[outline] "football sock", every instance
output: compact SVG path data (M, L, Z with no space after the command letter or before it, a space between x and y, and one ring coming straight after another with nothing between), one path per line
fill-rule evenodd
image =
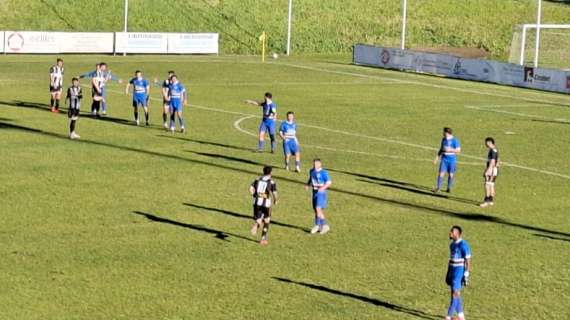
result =
M101 104L102 104L102 112L106 112L107 108L106 99L104 99Z
M185 123L183 118L180 114L178 117L179 121L181 127L185 127Z
M451 190L452 186L453 186L453 182L454 178L450 176L448 176L448 180L447 189L450 190Z
M455 315L456 305L456 299L453 297L452 296L450 303L447 314L448 317L453 317L454 313Z
M56 109L59 109L60 100L58 99L55 100L55 105Z
M136 122L138 119L138 110L139 109L135 108L134 113L134 118Z
M319 225L320 219L317 217L315 217L315 222L314 223L315 225Z
M54 107L54 100L52 97L50 100L50 107Z
M463 313L462 301L461 297L455 298L456 302L455 303L455 309L458 315Z
M267 236L269 227L269 223L265 223L263 224L262 235L262 239L265 240L267 239Z
M265 142L263 140L259 140L258 143L258 150L263 150L264 148Z
M300 167L301 162L299 161L295 161L296 167Z
M167 123L167 114L165 113L163 113L162 117L163 115L163 123Z
M145 121L148 125L149 121L149 114L146 110L145 112Z
M440 176L438 176L437 181L437 189L440 190L442 186L443 178Z
M74 132L75 130L76 124L76 120L71 120L70 123L70 133Z
M286 159L285 162L286 167L289 167L289 160Z
M275 150L276 144L275 136L274 135L270 135L271 145L271 151L273 152Z
M173 128L175 127L175 117L174 112L172 115L171 113L170 120L170 127Z

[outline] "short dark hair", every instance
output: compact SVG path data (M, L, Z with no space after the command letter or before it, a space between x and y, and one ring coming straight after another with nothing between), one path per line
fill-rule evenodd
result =
M322 162L320 158L315 158L314 157L313 162Z
M106 66L108 65L104 62L103 62L99 63L99 65L100 67L105 66Z
M459 234L462 234L462 228L460 226L456 225L454 225L453 227L452 225L451 231L456 230L457 230Z
M448 127L444 127L443 129L444 133L451 134L452 134L452 129Z
M175 74L175 71L171 70L170 71L169 69L168 74Z
M177 75L176 74L172 74L170 77L170 79L171 79L176 77L177 79Z
M79 78L77 77L73 77L72 80L72 82L77 81L79 81Z
M137 70L136 69L135 74L139 73L143 73L139 70Z
M286 116L293 115L294 115L294 112L290 111L289 110L286 114Z
M265 93L265 98L273 99L272 98L272 93L268 92Z
M495 142L494 138L490 137L487 137L485 140L486 143L491 142L493 144L495 144Z
M57 58L57 61L55 62L63 62L63 59L61 58Z
M272 167L270 166L264 166L263 170L263 174L266 175L270 175L272 172Z

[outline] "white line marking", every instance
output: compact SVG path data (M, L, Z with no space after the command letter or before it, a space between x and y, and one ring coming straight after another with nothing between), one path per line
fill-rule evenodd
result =
M560 122L563 122L570 123L570 120L569 120L562 118L554 118L546 117L538 115L527 114L523 113L500 110L489 109L473 106L465 105L464 107L468 109L469 109L486 112L491 112L505 114L518 116L523 117L540 119L549 120Z
M437 150L437 148L416 144L385 138L369 136L361 134L352 133L344 131L309 125L299 124L298 125L327 131L345 135L375 140L385 142L419 148L426 150ZM509 162L502 162L502 165L521 169L563 178L570 179L570 175L567 175L549 171L537 169L520 165L508 163ZM191 107L198 109L229 114L232 114L260 118L260 116L254 115L247 113L230 111L221 109L198 105L190 104ZM485 158L462 154L461 157L477 160L487 161ZM108 91L120 94L124 94L124 92L113 90L109 90ZM162 100L151 96L150 99L162 102Z

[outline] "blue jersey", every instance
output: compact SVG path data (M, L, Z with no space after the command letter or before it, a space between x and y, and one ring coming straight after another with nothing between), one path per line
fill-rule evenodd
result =
M263 117L263 119L275 119L277 106L274 102L269 103L265 102L262 102L260 106L262 107Z
M316 193L320 187L325 186L328 182L332 181L331 180L328 173L325 169L316 170L314 168L310 170L310 174L309 183L312 187L314 192Z
M140 79L135 77L131 79L129 83L133 85L134 89L133 90L133 96L141 97L145 97L148 93L147 88L149 86L149 82L145 79L144 78L140 78Z
M285 121L286 122L282 122L279 130L283 135L285 138L285 140L296 140L296 137L297 125L295 122L291 122Z
M450 253L449 268L454 269L464 269L465 267L466 259L471 259L471 250L468 244L465 240L461 239L457 241L453 241L450 245Z
M441 142L441 146L438 154L442 156L442 160L450 161L452 162L456 161L457 155L454 153L449 152L445 152L445 148L454 148L452 149L460 148L460 143L458 139L454 137L452 137L448 139L444 137Z
M168 93L171 100L181 101L185 95L186 91L185 87L179 82L173 83L171 82L168 87L169 88Z

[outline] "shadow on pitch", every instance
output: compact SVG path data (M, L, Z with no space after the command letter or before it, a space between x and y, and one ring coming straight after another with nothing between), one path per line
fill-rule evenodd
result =
M217 208L210 207L198 205L190 203L183 203L184 205L195 208L208 211L222 214L238 218L252 221L252 216L242 214L230 211ZM271 218L271 225L275 225L287 228L298 230L309 233L310 229L305 228L294 225L289 224L280 222Z
M540 234L533 234L534 236L547 239L561 241L570 242L570 238L565 238L552 236L548 235Z
M139 211L133 211L132 213L142 216L153 222L162 223L185 228L210 234L213 234L215 238L224 241L228 241L230 236L249 241L258 243L255 240L239 235L210 228L199 225L189 224L180 222L157 216L152 214Z
M206 141L176 136L166 135L162 134L164 135L157 135L157 137L163 138L167 138L177 140L204 145L226 148L230 149L253 152L254 150L250 148L248 148L237 146L210 141Z
M485 222L494 223L521 229L566 237L570 237L570 233L546 229L513 222L493 216L467 212L457 212L435 206L419 204L392 199L366 194L359 192L336 188L332 188L329 190L358 198L367 199L384 203L403 208L427 213L441 215L471 221ZM181 161L194 164L215 167L220 169L229 170L255 176L259 176L259 172L211 162L202 160L188 158L180 156L149 150L103 142L84 139L72 141L76 143L88 144L147 155L161 158ZM0 121L0 129L15 130L66 140L68 140L67 135L59 134L40 130L10 123L6 121ZM306 185L303 181L296 180L288 177L278 176L279 180L300 185ZM227 160L234 161L233 157L228 157Z
M549 120L537 119L533 119L529 121L535 122L548 123L557 124L570 125L570 122L565 121Z
M246 159L230 156L220 154L210 153L200 152L188 150L184 150L187 152L192 153L197 155L209 157L217 159L222 159L230 161L253 165L263 166L267 165L262 163L247 159Z
M435 320L436 319L442 319L439 316L426 313L422 311L395 304L381 300L348 292L333 289L320 285L296 281L279 277L271 277L275 280L286 283L305 287L327 293L351 299L370 304L393 311L403 313L423 319Z

